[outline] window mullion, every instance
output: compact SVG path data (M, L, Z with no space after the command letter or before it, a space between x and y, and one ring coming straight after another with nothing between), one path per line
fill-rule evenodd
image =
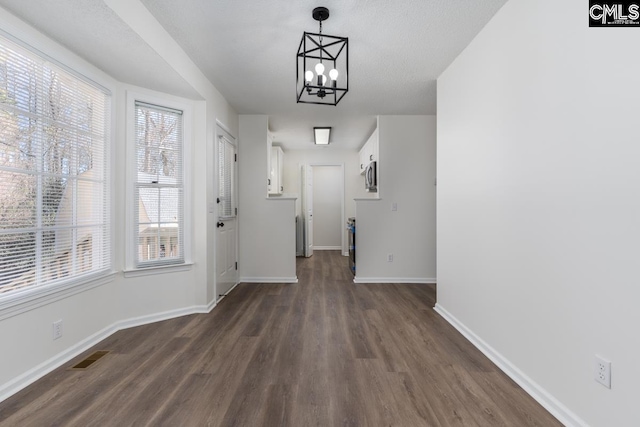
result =
M156 258L160 259L161 238L160 227L161 229L162 207L162 199L161 197L162 189L160 186L158 189L158 212L157 221L156 226L157 224L156 237ZM159 181L159 173L157 178Z
M78 240L78 231L77 227L78 219L78 182L79 160L78 151L79 135L75 129L72 134L74 141L72 144L70 164L69 171L69 175L67 179L67 186L71 185L72 197L72 213L71 224L72 228L71 239L71 269L72 275L77 274ZM80 201L80 203L86 203L86 201Z
M39 117L43 117L44 75L43 77L44 69L42 63L38 63L36 66L34 95L36 99L35 104L38 118L35 119L36 157L36 200L35 209L36 225L35 248L35 284L42 284L44 279L43 240L43 221L42 217L43 207L43 196L42 192L43 186L44 158L44 137L45 133L42 127L42 121Z
M71 270L74 275L77 273L77 261L78 229L77 225L78 219L78 206L77 208L78 200L78 188L77 190L78 183L78 179L68 179L67 186L72 185L72 217L71 224L72 228L71 239L71 253L72 257ZM86 203L83 200L82 203Z

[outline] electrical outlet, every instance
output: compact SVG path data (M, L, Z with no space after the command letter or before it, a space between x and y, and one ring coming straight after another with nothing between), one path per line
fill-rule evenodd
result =
M62 337L63 329L63 325L62 320L58 320L53 323L53 341Z
M387 261L389 262L393 262L393 254L388 254L387 257Z
M392 202L391 212L392 211L397 211L398 209L397 202Z
M611 362L597 355L596 354L595 358L594 379L606 387L610 389L611 387Z

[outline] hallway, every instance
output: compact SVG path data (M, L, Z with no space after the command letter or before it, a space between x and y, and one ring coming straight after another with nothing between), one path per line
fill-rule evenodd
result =
M431 309L435 302L435 285L353 285L346 258L337 251L317 251L311 258L297 258L299 284L239 284L210 314L192 315L122 331L0 404L0 425L23 426L110 426L133 425L199 426L399 426L552 426L560 424ZM96 349L112 351L85 372L67 369Z

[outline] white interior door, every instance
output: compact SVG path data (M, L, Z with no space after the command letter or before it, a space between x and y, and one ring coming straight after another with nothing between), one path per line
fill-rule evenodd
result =
M304 256L309 257L313 255L313 177L313 168L309 165L304 165L302 168L302 180L303 196L302 207L304 226L305 245L304 250Z
M238 237L237 228L237 208L236 168L237 162L236 147L233 141L221 134L218 139L218 162L219 184L217 200L218 204L218 217L216 235L217 240L216 249L216 269L217 273L216 290L219 299L227 293L238 281L237 258Z

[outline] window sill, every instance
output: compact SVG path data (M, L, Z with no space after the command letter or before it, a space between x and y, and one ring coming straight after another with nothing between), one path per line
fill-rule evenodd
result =
M41 288L26 289L13 295L9 295L0 299L0 320L6 319L35 309L69 297L71 296L108 283L113 282L116 273L112 271L107 272L94 275L95 276L81 278L67 283Z
M124 270L124 277L127 278L145 276L168 273L183 271L188 271L192 269L193 264L194 263L190 262L172 265L157 266L134 269L130 269Z

